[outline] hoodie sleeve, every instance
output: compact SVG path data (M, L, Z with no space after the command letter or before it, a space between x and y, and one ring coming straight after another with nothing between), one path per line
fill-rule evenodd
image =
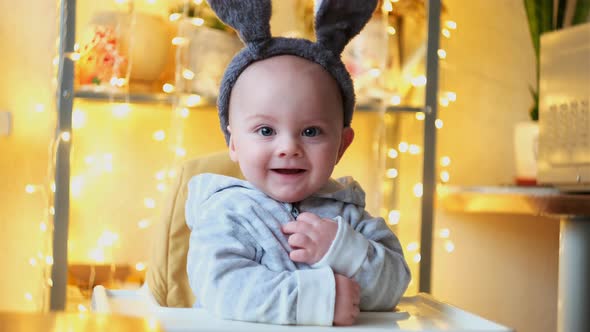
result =
M250 203L244 201L243 197L235 197L231 199L226 195L214 195L196 208L191 202L190 193L187 202L187 222L191 230L187 267L189 282L198 300L203 307L219 317L227 319L278 324L321 325L332 325L334 308L335 288L333 272L329 267L314 269L290 271L270 268L259 263L263 251L258 242L265 239L256 239L248 229L250 220L236 214L234 209L227 209L228 201L235 205ZM249 218L273 218L258 209L260 214Z
M390 310L396 306L408 286L411 278L409 268L404 258L401 245L397 237L387 226L382 218L375 218L369 215L366 211L362 210L362 216L357 223L349 224L340 217L335 218L339 225L336 236L328 252L319 262L313 265L314 269L329 266L337 273L352 277L359 283L361 290L361 296L360 309L367 311Z

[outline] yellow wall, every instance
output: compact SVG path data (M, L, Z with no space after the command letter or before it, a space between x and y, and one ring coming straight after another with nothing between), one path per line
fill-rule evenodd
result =
M52 85L53 71L52 61L55 49L56 33L56 1L25 0L17 2L0 2L0 48L2 52L2 61L0 61L0 110L12 112L14 126L12 136L0 138L0 249L3 254L0 263L2 271L0 279L0 310L15 309L36 309L39 299L42 281L39 264L33 268L29 263L29 259L37 256L38 251L43 250L43 235L38 228L44 217L43 209L47 202L39 192L31 195L25 193L26 184L38 184L46 181L49 141L54 127L52 107L53 91ZM37 112L37 104L44 105L44 112ZM24 298L27 291L32 295L32 302Z
M522 2L513 0L483 1L445 0L448 10L448 17L456 21L458 27L449 40L443 37L442 44L447 52L447 59L441 63L441 88L457 92L457 101L440 112L445 125L439 132L438 153L451 156L450 185L501 185L513 183L514 169L513 144L513 128L516 122L526 120L532 102L527 85L534 81L533 53ZM436 230L448 229L456 250L449 254L444 248L444 239L437 238L434 246L433 291L435 296L485 317L513 327L520 332L555 331L557 303L557 264L559 227L557 219L511 215L445 214L439 207L436 214Z

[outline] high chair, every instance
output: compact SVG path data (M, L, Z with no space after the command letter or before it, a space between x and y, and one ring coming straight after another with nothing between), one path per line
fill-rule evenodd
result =
M231 161L227 152L213 154L186 162L180 171L172 191L162 212L162 219L158 226L153 244L153 249L144 284L139 290L108 290L101 286L94 287L91 308L93 312L120 314L133 316L148 317L159 321L164 330L173 332L180 331L225 331L232 332L245 330L256 331L282 331L296 329L303 332L314 331L325 331L331 327L305 326L283 326L224 320L215 318L204 309L192 308L195 298L189 286L186 265L190 231L185 222L184 206L187 195L187 183L195 175L208 172L243 178L238 166ZM357 324L347 328L347 331L389 330L394 331L451 331L474 332L513 331L508 328L489 321L437 300L428 294L421 293L415 296L402 298L396 310L391 312L361 312Z

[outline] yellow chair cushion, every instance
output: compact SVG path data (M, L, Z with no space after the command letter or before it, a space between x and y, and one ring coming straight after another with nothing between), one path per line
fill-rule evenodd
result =
M187 183L193 176L203 173L212 173L225 175L244 179L237 164L230 160L228 152L224 151L206 156L186 162L177 175L175 184L172 189L161 213L161 220L157 226L153 249L148 269L146 273L146 282L152 294L159 305L169 307L191 307L196 300L189 286L186 266L190 232L185 222L185 203L187 196Z

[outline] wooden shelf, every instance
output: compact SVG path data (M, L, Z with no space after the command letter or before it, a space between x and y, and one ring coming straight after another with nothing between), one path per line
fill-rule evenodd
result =
M583 216L590 216L590 194L571 194L563 193L554 188L548 187L528 187L506 186L474 187L442 186L437 189L438 203L445 211L468 213L501 213L514 214L566 216L570 215Z
M75 98L99 102L137 103L166 104L171 105L175 103L177 96L175 95L163 93L148 93L134 92L130 93L102 91L78 90L74 94ZM356 104L356 111L363 112L373 112L377 111L382 107L378 101L372 101L370 102L364 102ZM421 107L405 106L400 105L398 106L386 106L386 112L421 112L425 110ZM198 107L216 107L216 100L211 98L206 98L205 100L198 104Z
M110 102L135 103L146 103L169 104L173 104L175 99L174 95L162 93L129 93L113 92L101 91L79 90L74 93L75 98L85 99L93 101Z

